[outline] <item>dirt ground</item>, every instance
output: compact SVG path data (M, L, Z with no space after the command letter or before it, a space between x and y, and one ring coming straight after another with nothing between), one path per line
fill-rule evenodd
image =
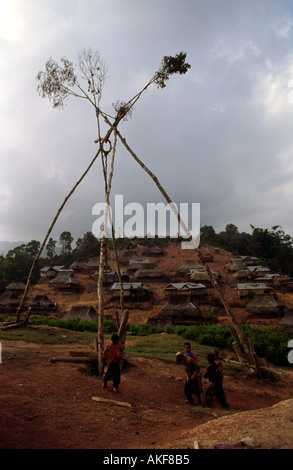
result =
M123 370L119 393L114 393L111 386L107 389L101 389L101 379L85 374L86 363L50 362L53 357L69 357L69 350L85 350L85 345L41 345L19 341L1 340L2 350L0 401L1 406L0 423L0 449L193 449L195 440L201 450L219 444L232 444L247 436L252 438L256 449L287 449L292 447L293 427L292 413L293 403L293 368L278 368L277 380L260 380L248 373L225 377L224 385L230 409L224 410L217 401L209 408L188 404L183 393L185 376L183 367L157 360L150 360L126 355L128 367ZM38 284L30 294L46 293L59 305L58 316L62 317L74 303L97 305L96 284L84 274L79 274L80 279L86 288L82 294L56 295L44 280ZM168 248L166 256L150 259L176 280L176 274L184 260L196 258L191 250L182 250L180 245L172 243ZM130 308L130 321L146 323L148 317L159 312L165 301L163 289L165 281L150 281L145 284L150 284L155 293L155 300L152 304ZM214 253L214 261L210 263L211 269L223 275L227 300L232 304L236 297L235 289L236 281L224 268L232 256L223 249L216 253L208 246L202 250ZM238 321L275 326L280 319L252 319L244 309L234 306L233 311ZM118 306L107 305L108 314L114 313ZM288 304L293 304L293 292L285 299ZM94 401L91 397L98 397L109 401ZM225 314L219 321L226 324Z
M188 404L183 393L185 376L183 367L157 360L150 360L126 355L128 365L123 371L119 393L114 393L110 382L108 389L102 389L100 379L82 373L87 365L68 362L49 362L52 357L69 357L69 350L90 350L90 346L78 345L42 345L20 341L2 340L2 362L0 366L1 385L0 394L1 409L0 426L0 449L193 449L195 439L201 448L208 448L215 444L231 444L248 435L254 439L254 447L260 449L275 448L279 449L290 448L293 434L292 401L293 370L289 368L278 368L278 380L260 380L249 374L238 373L234 376L226 376L224 384L230 409L224 410L217 401L209 408ZM94 401L91 397L99 397L110 401L100 402ZM271 406L280 406L281 412Z

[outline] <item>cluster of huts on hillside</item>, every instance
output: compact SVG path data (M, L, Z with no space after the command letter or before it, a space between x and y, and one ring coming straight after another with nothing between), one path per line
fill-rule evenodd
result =
M238 297L243 303L247 312L253 315L261 317L280 317L281 319L278 325L280 329L293 328L293 318L291 309L287 308L276 293L276 291L284 293L293 291L293 280L290 276L277 273L271 270L266 266L261 265L258 258L247 256L238 256L231 259L229 263L224 268L231 273L236 283L235 289Z
M15 281L6 286L5 292L0 295L0 313L7 315L15 315L20 304L23 294L25 290L25 283ZM30 307L33 314L47 315L52 313L57 312L57 305L54 301L50 300L46 294L40 294L35 296L26 308Z
M165 252L159 247L155 245L146 248L139 258L135 250L129 249L118 252L124 299L129 302L139 302L153 301L152 281L160 281L165 295L165 304L157 315L149 318L148 323L164 326L168 324L193 324L202 322L204 318L200 305L216 305L217 297L211 283L210 279L203 266L194 260L185 261L172 279L168 273L164 273L154 262L150 262L146 256L163 256ZM250 314L265 317L281 317L280 328L287 328L286 324L293 325L292 316L290 310L286 309L275 293L276 289L286 291L293 290L293 279L270 271L267 267L261 266L257 258L244 256L233 257L224 269L233 276L235 283L235 291L240 303ZM67 294L79 293L85 288L75 273L85 273L97 283L99 276L99 258L93 258L88 261L76 260L68 269L64 266L47 266L40 270L41 278L45 279L53 290ZM21 283L12 283L0 297L0 313L11 313L17 309L25 286ZM120 279L117 271L106 267L104 271L104 285L108 290L111 301L119 300L120 294ZM57 305L45 295L38 295L31 301L30 306L34 314L49 314L57 311ZM65 317L97 320L97 312L92 306L84 305L74 305ZM218 272L210 271L218 283L225 283L224 279ZM208 262L213 262L213 255L207 253L205 257Z

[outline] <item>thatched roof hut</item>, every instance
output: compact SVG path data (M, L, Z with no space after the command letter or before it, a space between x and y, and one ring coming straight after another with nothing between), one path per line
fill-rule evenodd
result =
M199 269L201 270L196 270L192 269L188 274L190 282L191 281L193 281L202 283L209 286L211 285L211 281L208 274L205 270ZM212 271L211 272L215 280L219 280L221 276L217 273Z
M179 274L186 274L191 270L200 270L200 269L204 270L204 267L201 265L195 260L188 260L183 263L179 270Z
M122 283L124 299L132 301L147 301L151 299L152 293L149 287L144 285L142 282L124 282ZM112 299L119 298L120 296L120 283L114 283L110 289Z
M49 299L47 295L45 294L40 294L35 296L30 304L31 309L32 313L36 314L40 313L42 314L49 313L53 312L57 310L57 304Z
M187 301L183 301L180 303L173 303L170 301L165 304L158 315L154 317L148 318L148 323L154 325L159 325L163 327L169 324L185 324L189 325L199 323L202 319L202 314L199 308L193 302Z
M137 258L133 258L129 260L127 267L127 272L129 275L133 275L135 272L144 267L151 268L152 268L156 265L154 263L150 263L148 259Z
M73 305L69 311L63 318L66 319L76 319L81 320L98 321L98 315L96 310L90 305Z
M99 269L100 260L99 257L94 257L87 261L86 263L83 267L83 270L90 272L94 272Z
M190 302L204 300L207 294L206 287L203 283L194 283L188 282L186 283L171 283L167 285L164 289L166 294L166 298L168 298L171 303Z
M263 295L255 295L251 301L246 304L246 310L250 313L257 316L266 317L279 316L281 312L282 304L275 298L274 294L265 294Z
M23 282L15 281L13 282L10 283L10 284L6 286L6 290L7 292L11 292L17 294L21 294L23 293L25 289L25 285Z
M114 270L106 269L104 272L104 279L103 277L104 285L107 286L111 285L114 283L119 281L119 279L118 270ZM129 281L129 276L124 270L120 270L120 273L122 280L126 282ZM97 282L98 282L99 276L99 271L96 271L93 276L93 279Z
M238 259L234 258L230 260L230 262L225 265L225 269L226 269L231 272L243 271L247 269L247 267L243 262L241 259Z
M142 255L147 256L153 256L151 257L160 256L164 256L165 254L165 252L163 248L158 245L154 244L149 244L151 245L148 245L143 248Z
M244 255L240 255L234 258L242 261L245 265L249 266L256 265L257 262L259 262L259 258L252 256Z
M161 268L156 267L152 267L144 266L136 271L134 274L134 277L136 280L141 279L161 279L164 277L164 273Z
M243 279L248 280L252 278L251 272L247 269L239 271L233 273L233 277L238 280L239 280Z
M11 313L15 311L15 313L20 303L20 299L15 292L4 292L0 297L0 312L3 313Z
M118 258L120 263L123 264L128 264L130 260L130 259L137 258L137 254L135 250L131 249L120 249L122 250L118 250Z
M73 271L84 272L88 271L88 269L87 262L81 259L76 259L70 266L70 267Z
M279 330L292 331L293 333L293 311L292 309L288 309L285 314L284 316L280 321L277 326L278 331Z
M64 271L60 271L55 278L50 281L50 285L55 289L65 291L79 291L83 289L83 286L79 279L75 278L72 272Z

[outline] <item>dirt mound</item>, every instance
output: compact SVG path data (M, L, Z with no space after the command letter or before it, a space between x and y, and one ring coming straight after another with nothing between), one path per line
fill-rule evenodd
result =
M200 449L206 449L215 446L227 446L235 444L248 437L251 439L252 446L257 449L272 449L277 448L288 449L292 449L293 415L293 399L288 399L276 404L269 408L243 412L235 415L223 417L196 427L188 432L182 434L183 448L189 447L193 447L196 440Z

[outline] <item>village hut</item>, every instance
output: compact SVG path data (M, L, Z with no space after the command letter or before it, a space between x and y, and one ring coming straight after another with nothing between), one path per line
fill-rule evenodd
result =
M130 275L134 275L135 272L144 267L152 268L156 265L154 263L150 263L148 259L137 258L133 258L129 260L127 268L127 273Z
M40 274L41 278L53 279L53 278L57 276L58 272L63 271L71 271L73 270L68 269L63 265L59 265L61 266L46 266L40 269Z
M252 300L247 303L245 308L250 314L261 317L271 317L280 316L283 308L283 304L278 300L274 294L265 294L261 295L259 294L254 296Z
M166 297L169 301L170 298L173 303L177 301L181 302L182 293L185 297L188 292L188 297L191 302L201 302L206 300L207 294L207 290L205 285L199 282L195 283L188 282L186 283L180 283L174 282L176 283L169 283L164 289Z
M273 284L275 288L280 289L284 292L291 292L293 289L293 278L287 275L280 274L278 275L273 276Z
M165 276L163 270L155 266L153 267L144 266L136 271L133 276L135 280L144 279L150 279L148 280L155 279L161 279Z
M87 272L88 270L87 262L81 259L77 259L77 260L73 262L70 266L70 270L71 269L75 272Z
M122 250L118 250L118 258L120 263L124 265L128 265L130 260L134 258L137 258L137 254L135 250L133 249L120 249Z
M254 277L258 277L261 275L272 273L272 272L268 267L259 265L260 266L247 266L247 268L251 273Z
M188 274L189 280L193 282L199 282L203 284L207 287L210 287L212 283L208 274L205 270L201 269L197 270L193 269L192 268ZM215 280L219 280L221 279L221 275L215 272L211 271L212 274Z
M202 314L198 306L191 302L186 301L179 304L174 304L170 302L164 305L160 312L156 317L152 317L148 319L148 323L154 325L159 325L164 328L167 325L174 325L179 324L186 325L199 324L202 320Z
M164 250L161 246L155 244L151 244L144 247L142 253L143 256L148 256L152 257L163 256L165 255L165 251Z
M244 255L240 255L235 258L241 260L244 264L248 266L252 266L259 262L259 258L252 256Z
M31 310L32 313L36 315L39 314L46 315L44 314L49 314L53 312L57 311L57 304L51 300L50 300L46 294L40 294L35 296L30 304Z
M144 285L142 282L123 282L122 285L123 291L123 295L125 300L134 301L148 301L152 298L152 293L149 287ZM120 283L115 283L110 287L111 300L119 299L120 295L120 290L121 288Z
M119 280L118 270L105 269L104 272L104 277L103 282L104 280L104 286L109 286L116 282L120 281ZM121 279L125 282L129 281L129 276L124 270L120 270ZM98 283L99 275L99 271L96 271L93 276L94 281Z
M5 288L7 292L12 293L19 295L23 294L25 290L25 285L23 282L15 281L7 285L6 288Z
M49 266L46 266L40 269L40 276L41 278L52 279L57 275L57 271L53 269L53 268Z
M242 271L247 269L247 266L245 265L241 259L234 258L230 260L230 262L225 265L224 269L225 269L231 272L235 272Z
M196 324L202 320L202 314L199 308L191 299L192 292L194 291L195 286L190 283L170 283L164 289L166 294L167 302L163 307L157 316L151 317L148 319L148 323L155 325L159 325L163 327L169 324ZM201 285L198 289L202 289Z
M279 322L276 328L278 329L276 330L291 331L293 332L293 309L287 309L284 316Z
M55 290L71 292L77 291L78 292L82 290L83 286L79 279L75 278L72 272L66 271L59 271L56 277L50 281L50 284Z
M86 271L90 273L94 273L95 271L99 270L100 261L99 257L93 257L87 262L85 264L83 268Z
M191 270L204 270L204 267L201 265L195 260L186 260L180 268L178 272L179 275L187 275L190 271Z
M257 295L261 294L262 295L266 293L270 293L272 290L272 288L263 283L239 283L236 288L238 296L241 298L251 295Z
M67 320L68 319L86 320L91 321L98 321L98 315L96 310L90 305L73 305L70 309L69 311L63 318Z
M235 272L234 272L232 276L237 280L247 280L249 281L253 279L251 272L247 269L239 271Z
M275 285L276 279L281 275L274 273L265 273L264 275L257 277L254 278L253 282L258 283L264 283L269 286L271 287L275 287Z
M20 299L16 293L7 291L1 295L0 298L0 312L4 314L9 314L16 313L17 309L20 304Z

